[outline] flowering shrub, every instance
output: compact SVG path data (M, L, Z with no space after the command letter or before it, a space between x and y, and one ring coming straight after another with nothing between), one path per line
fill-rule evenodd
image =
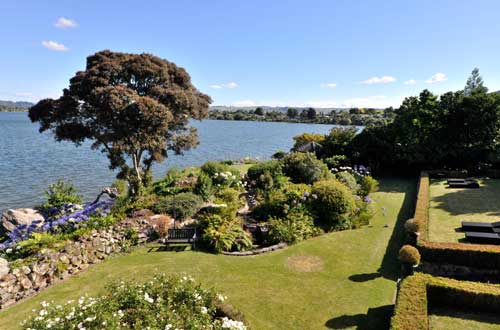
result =
M82 208L81 208L72 204L64 204L58 214L64 214L57 219L46 218L44 223L40 227L40 221L35 221L29 225L23 224L18 226L9 234L8 239L0 244L0 251L5 250L14 246L19 242L29 239L34 233L69 233L81 228L85 228L94 225L98 222L97 218L105 217L110 211L114 201L98 201L100 202L87 204Z
M82 197L77 194L77 190L71 182L67 182L60 180L49 186L45 193L47 200L45 203L37 207L38 211L43 215L45 219L53 219L57 217L62 215L66 205L71 205L78 204L82 203Z
M133 329L170 330L180 329L189 330L205 329L222 330L247 330L243 322L230 319L221 312L225 297L211 289L204 289L190 277L168 277L161 275L146 283L122 282L110 285L103 296L96 298L82 297L76 301L69 301L63 305L56 305L52 303L42 302L41 310L35 310L33 315L21 325L23 330L61 330L78 329L82 330L101 329L113 330Z

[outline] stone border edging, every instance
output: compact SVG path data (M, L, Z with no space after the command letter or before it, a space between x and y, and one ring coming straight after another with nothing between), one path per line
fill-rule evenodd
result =
M281 243L267 247L262 248L248 251L238 252L227 252L223 251L222 253L223 255L234 256L250 256L262 254L286 248L289 245L286 243Z

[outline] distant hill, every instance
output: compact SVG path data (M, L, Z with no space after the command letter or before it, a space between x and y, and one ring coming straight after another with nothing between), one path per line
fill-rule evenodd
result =
M25 101L10 101L0 100L0 112L20 112L27 111L30 107L34 105L33 103Z
M227 111L231 112L239 110L254 111L258 106L229 106L217 105L215 106L211 106L210 109L212 111ZM295 108L300 112L305 109L307 109L310 107L298 107L288 106L278 107L264 106L260 106L265 112L269 112L273 111L284 112L286 113L289 108ZM329 113L333 110L340 111L348 111L350 108L315 108L317 112L325 113Z

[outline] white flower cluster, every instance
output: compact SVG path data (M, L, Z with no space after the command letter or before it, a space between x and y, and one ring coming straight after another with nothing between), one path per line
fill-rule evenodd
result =
M235 330L245 330L247 329L243 322L238 321L230 319L226 317L222 318L222 326L221 324L222 329Z
M224 179L230 179L235 180L236 178L236 176L230 172L229 171L227 172L217 172L214 174L214 178L221 177Z

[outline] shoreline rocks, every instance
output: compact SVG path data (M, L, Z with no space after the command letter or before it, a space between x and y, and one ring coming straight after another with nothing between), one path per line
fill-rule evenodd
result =
M17 209L8 209L3 212L0 220L1 224L0 229L0 233L9 233L13 231L17 226L24 224L28 226L34 221L40 221L40 225L44 222L44 217L39 212L34 209L30 208L21 208Z

